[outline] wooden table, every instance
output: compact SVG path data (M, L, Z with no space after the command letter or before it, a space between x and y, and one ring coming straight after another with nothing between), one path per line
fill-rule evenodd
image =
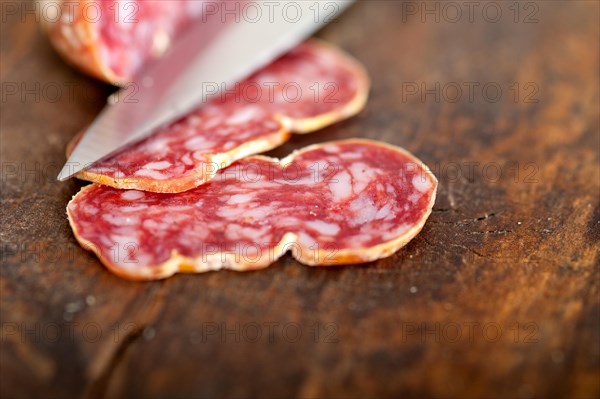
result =
M71 137L95 117L112 88L84 77L64 64L39 32L33 14L24 13L30 3L17 4L18 14L2 12L1 83L2 227L0 396L5 397L284 397L597 397L600 393L600 310L598 298L600 233L599 118L599 5L592 1L496 2L492 3L368 1L360 3L318 35L347 49L367 66L373 82L369 104L360 115L314 134L296 137L271 153L278 157L311 143L350 137L368 137L403 146L428 163L440 180L437 202L424 230L405 249L376 263L348 267L316 268L301 266L288 255L266 270L245 273L225 272L178 276L162 281L142 283L126 281L111 274L76 243L66 219L65 205L84 183L73 180L61 184L53 180L64 160L64 147Z

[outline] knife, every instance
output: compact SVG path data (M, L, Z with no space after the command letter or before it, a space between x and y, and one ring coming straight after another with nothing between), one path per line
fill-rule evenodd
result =
M124 147L145 138L158 128L184 115L219 93L222 89L243 79L253 72L289 50L318 29L334 19L355 0L299 1L284 1L271 1L268 15L264 11L259 19L241 18L233 24L221 24L218 30L208 31L205 21L194 23L172 46L164 56L151 64L129 84L108 98L107 104L86 131L63 167L57 179L63 181L100 160L108 158ZM210 94L206 89L210 86Z

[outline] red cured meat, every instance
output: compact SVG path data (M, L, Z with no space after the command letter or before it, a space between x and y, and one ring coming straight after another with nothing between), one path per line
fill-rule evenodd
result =
M200 185L211 179L217 171L246 156L270 150L288 140L290 131L298 133L310 132L357 113L365 105L369 85L368 78L361 65L337 49L320 42L311 41L300 45L232 89L175 123L158 131L148 138L105 161L100 162L78 174L79 178L118 188L168 193L182 192Z
M202 0L130 0L123 2L108 0L41 0L38 8L41 14L41 20L53 45L65 59L90 75L113 84L127 83L146 62L163 54L174 38L191 22L200 18L204 7Z
M374 141L354 139L315 145L294 153L281 161L261 156L246 158L219 172L211 182L184 193L162 194L130 190L121 190L95 184L84 187L67 206L68 217L76 238L86 249L93 250L103 263L116 274L131 279L161 279L179 272L203 272L220 269L249 270L267 267L289 250L300 262L310 265L331 265L366 262L388 256L410 241L421 229L430 213L435 199L437 181L424 164L403 149Z

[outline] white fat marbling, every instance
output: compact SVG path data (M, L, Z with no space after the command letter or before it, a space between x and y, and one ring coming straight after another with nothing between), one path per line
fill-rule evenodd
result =
M328 184L330 190L333 195L334 202L340 202L348 198L352 193L352 183L351 176L345 171L337 173Z
M419 191L422 193L426 193L432 186L432 182L431 181L428 177L424 175L418 174L413 177L412 182L413 186Z
M328 235L330 236L338 234L340 230L340 226L334 223L330 223L318 220L311 220L313 221L308 221L303 224L323 235Z
M132 201L141 199L145 196L144 192L136 190L126 190L128 191L124 191L121 195L121 198L125 200Z

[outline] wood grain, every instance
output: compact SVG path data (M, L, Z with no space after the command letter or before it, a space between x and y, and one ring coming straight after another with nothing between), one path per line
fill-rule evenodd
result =
M591 1L519 3L517 23L510 2L494 2L503 12L497 23L486 20L478 7L471 22L462 2L463 17L452 23L455 14L423 15L423 2L373 1L359 3L318 35L351 52L366 65L374 82L369 103L360 115L315 134L296 137L269 155L282 156L305 145L338 138L367 137L403 146L430 165L441 182L433 214L420 235L395 255L374 263L352 267L316 268L301 266L288 255L266 270L246 273L220 272L194 276L180 275L161 282L133 283L107 273L93 255L78 247L67 223L64 206L85 182L55 182L68 140L95 116L112 89L76 73L59 59L37 27L34 15L22 13L31 3L17 4L18 14L3 12L1 52L2 262L0 281L1 324L0 391L1 397L330 397L598 397L600 393L600 305L598 299L600 232L599 5ZM52 85L63 88L58 98L50 92ZM494 89L500 87L503 95L496 101Z

